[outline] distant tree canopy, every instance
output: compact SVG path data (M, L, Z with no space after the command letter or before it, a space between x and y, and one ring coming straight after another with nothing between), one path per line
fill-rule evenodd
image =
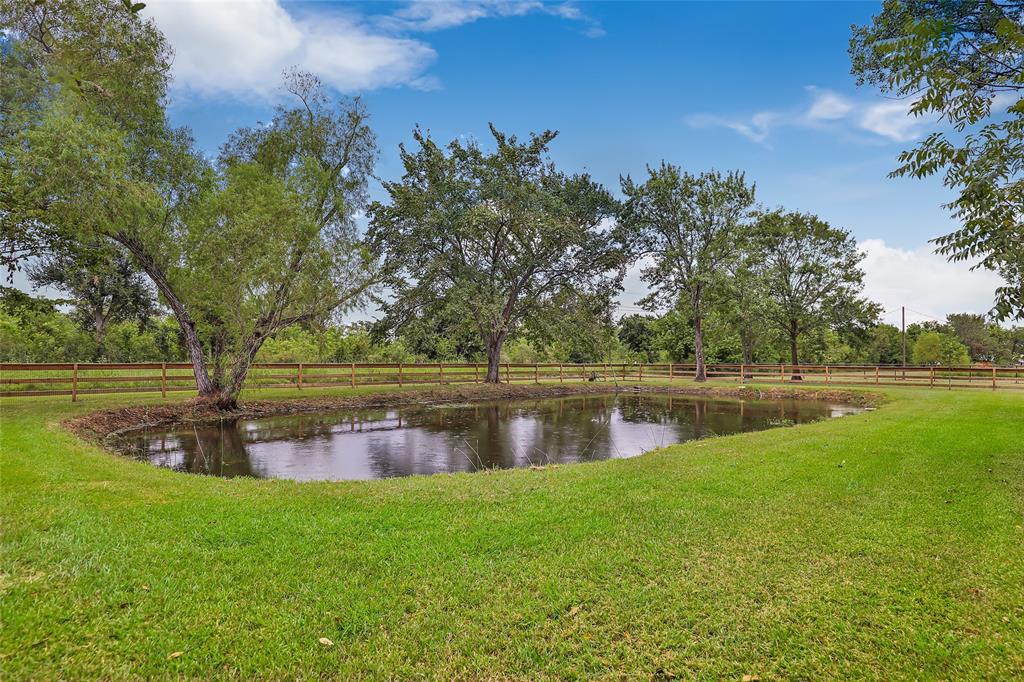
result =
M853 70L860 84L867 83L910 101L910 112L917 116L933 116L953 126L955 133L933 132L915 148L902 153L893 175L923 177L943 172L945 185L959 193L949 207L962 228L935 240L940 252L955 260L979 258L982 266L1000 272L1008 284L996 291L995 313L1002 319L1024 316L1024 136L1024 3L1019 0L952 2L945 0L886 1L880 14L869 25L854 28L850 46Z
M926 331L919 335L913 347L913 364L920 365L964 366L970 364L970 358L964 345L952 334L936 331Z
M394 299L384 308L398 326L415 315L428 315L455 306L474 322L488 357L487 382L499 382L498 366L505 341L519 325L534 318L559 316L566 301L595 294L607 297L618 289L626 262L604 223L615 213L616 203L609 193L588 176L562 174L546 157L548 146L557 134L547 130L522 142L490 126L496 149L488 154L478 143L453 141L443 148L417 129L414 134L417 150L400 149L405 173L400 181L383 183L391 201L370 206L369 240L383 254Z
M141 324L156 313L156 302L151 286L124 250L102 242L91 247L52 253L32 265L29 270L29 278L36 287L54 287L70 294L74 305L74 319L82 328L91 329L96 346L97 359L103 356L103 343L110 326L118 322L133 320Z
M656 345L656 331L655 326L656 318L650 315L630 314L622 317L619 321L618 337L625 347L648 362L656 361L658 357Z

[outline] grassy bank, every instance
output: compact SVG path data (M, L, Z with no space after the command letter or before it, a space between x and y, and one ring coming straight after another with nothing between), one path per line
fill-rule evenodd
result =
M356 483L305 483L192 477L117 458L64 433L58 423L73 414L155 398L93 397L79 403L45 399L3 400L0 418L3 534L0 672L4 678L431 676L436 677L572 677L837 678L1007 678L1024 672L1024 395L1011 392L893 390L881 410L840 420L690 443L629 460L553 468Z

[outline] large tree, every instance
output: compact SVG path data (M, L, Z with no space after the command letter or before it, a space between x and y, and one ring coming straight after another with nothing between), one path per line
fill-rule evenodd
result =
M972 360L994 360L996 355L996 342L992 330L987 323L983 315L968 313L955 313L947 316L947 325L955 336L960 340L967 349Z
M92 173L80 188L95 213L116 211L139 199L135 194L105 197L100 193L112 175L138 173L149 148L168 135L163 113L172 50L152 22L142 21L136 12L144 5L112 0L0 0L0 27L4 28L0 57L0 260L10 272L24 264L27 257L49 253L57 243L76 240L52 223L51 204L45 194L26 191L26 183L32 180L23 165L25 158L36 151L40 135L58 137L86 133L81 143L56 152L51 161L55 181L68 181L83 168L76 154L92 151ZM110 152L110 145L120 145L121 153L115 157Z
M75 251L63 250L49 255L29 267L29 278L36 287L53 287L69 294L74 305L74 318L78 324L92 333L96 346L96 359L103 356L104 340L110 325L121 321L134 320L143 323L157 311L152 288L144 274L140 272L130 256L123 250L102 242Z
M736 334L740 343L742 363L748 365L755 363L755 352L769 334L767 315L770 303L765 281L764 264L757 252L756 241L748 228L738 238L736 256L727 262L727 275L713 291L713 305Z
M954 260L980 259L980 266L1001 272L1007 284L996 292L995 312L1001 319L1024 316L1024 135L1024 3L1019 0L916 0L912 1L886 0L882 12L867 26L854 27L850 48L853 70L860 84L869 83L910 102L909 109L914 116L931 116L952 126L954 132L934 131L913 149L903 152L893 176L923 177L943 172L945 185L959 194L948 206L962 225L956 232L935 239L939 252Z
M651 258L653 264L642 269L642 277L655 291L642 303L651 307L672 307L681 302L693 316L696 366L695 381L706 381L703 329L710 292L726 274L727 265L736 255L737 237L748 218L755 199L755 186L747 184L743 174L711 172L692 175L673 165L663 162L658 168L648 168L648 179L639 185L627 176L620 181L626 198L621 215L621 230L634 258Z
M414 132L417 149L400 148L405 173L400 181L384 183L391 202L371 205L369 238L384 253L393 299L384 309L397 323L457 305L472 320L486 349L488 364L486 382L497 384L503 343L518 326L540 315L558 315L562 303L576 296L607 295L618 289L623 273L623 260L605 223L617 207L611 195L587 175L571 175L558 171L546 157L548 146L557 134L547 130L522 142L490 126L496 149L487 153L478 143L454 141L443 148L419 130Z
M366 269L367 253L356 240L352 218L365 199L366 182L375 158L375 141L359 101L328 101L312 76L294 72L286 79L295 106L281 106L269 125L237 131L225 145L215 165L193 150L188 132L169 127L163 109L171 53L158 29L113 0L78 3L50 0L40 3L3 2L3 24L10 27L10 47L0 51L4 76L4 124L0 131L0 171L4 252L12 259L46 249L53 251L103 239L123 247L148 276L180 326L201 396L225 408L233 407L256 352L268 337L288 325L323 317L358 298L372 282Z
M753 241L763 274L763 281L770 303L766 308L766 316L788 338L791 364L799 364L799 339L802 334L825 327L843 328L877 316L877 306L862 299L863 273L859 266L864 256L858 249L855 240L847 231L832 227L814 215L779 211L761 214L753 230Z

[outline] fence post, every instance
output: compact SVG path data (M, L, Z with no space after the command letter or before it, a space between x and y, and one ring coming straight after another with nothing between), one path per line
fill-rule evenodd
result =
M639 366L639 381L642 382L643 380L643 373L644 365L642 362Z
M559 362L559 377L560 383L564 383L564 379L563 364Z
M166 398L167 390L167 383L166 362L161 362L161 390L162 398Z
M443 363L439 362L438 364L439 376L439 385L443 385L444 383L443 367Z
M742 383L745 381L745 364L741 363L740 367L740 371L739 382Z
M398 365L398 384L401 388L403 385L403 363L400 362Z
M826 385L830 385L830 373L829 366L825 364L825 371Z
M300 391L303 387L303 363L298 363L297 380L297 386Z
M879 373L879 366L876 365L875 370L875 384L878 385L880 380Z
M353 389L356 385L355 364L353 361L350 366L350 384Z
M785 379L785 374L784 370L785 366L784 364L780 364L780 382L784 383Z
M994 391L997 387L997 371L995 366L993 366L992 369L992 387Z
M535 372L535 384L539 384L539 364L535 362L535 368L534 366Z
M72 403L77 401L78 370L78 363L74 363L73 367L72 388Z
M669 381L672 382L674 378L674 365L670 360L669 367Z
M935 377L934 366L931 366L930 368L929 387L932 388L934 387L934 379Z
M474 368L474 383L479 383L479 364L474 362L473 364Z
M510 375L510 363L505 363L506 375L506 383L511 384Z

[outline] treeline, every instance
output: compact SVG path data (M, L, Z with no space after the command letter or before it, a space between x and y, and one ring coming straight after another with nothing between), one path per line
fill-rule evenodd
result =
M617 195L585 173L565 171L549 157L556 131L542 131L521 139L490 126L490 141L438 141L416 128L411 146L401 145L402 176L383 182L386 200L370 202L368 192L379 150L364 103L327 91L314 75L296 70L284 74L285 97L270 120L234 130L212 158L196 146L188 129L171 126L166 108L172 50L156 24L139 16L142 4L113 0L0 3L0 95L0 264L26 270L32 282L67 293L67 305L6 292L0 325L2 356L22 361L188 359L200 396L221 407L233 408L253 361L485 360L487 382L498 382L500 361L693 360L701 382L707 361L893 362L892 329L878 323L880 307L863 297L862 255L850 233L813 215L758 204L755 185L741 172L690 172L665 161L649 167L642 178L621 177ZM964 337L951 327L922 330L912 341L913 360L959 365ZM627 270L636 263L652 293L639 304L660 317L616 321L612 310ZM346 328L338 321L356 309L381 311L379 321ZM1019 317L1014 296L1003 297L997 315ZM977 353L1014 361L1002 342ZM368 217L368 230L359 231L356 216ZM1002 334L982 321L991 338Z
M177 323L166 314L111 321L100 339L85 321L90 318L72 301L33 297L15 289L3 288L0 294L0 362L104 362L189 361ZM381 325L366 322L322 328L292 327L267 340L256 357L257 362L387 362L486 362L486 350L469 329L459 336L450 329L408 328L400 335L391 334ZM675 311L661 316L628 314L613 322L609 317L556 341L528 331L513 338L504 348L501 362L620 363L691 363L694 357L692 321ZM954 366L986 362L1008 367L1024 359L1024 327L1007 328L987 321L982 314L950 314L946 322L913 323L907 327L907 359L909 364ZM879 323L846 334L826 328L805 334L801 341L802 361L809 364L863 364L896 365L902 362L902 336L897 326ZM763 337L751 357L745 358L740 332L732 321L716 312L706 320L705 344L708 363L788 363L788 340L777 334Z

